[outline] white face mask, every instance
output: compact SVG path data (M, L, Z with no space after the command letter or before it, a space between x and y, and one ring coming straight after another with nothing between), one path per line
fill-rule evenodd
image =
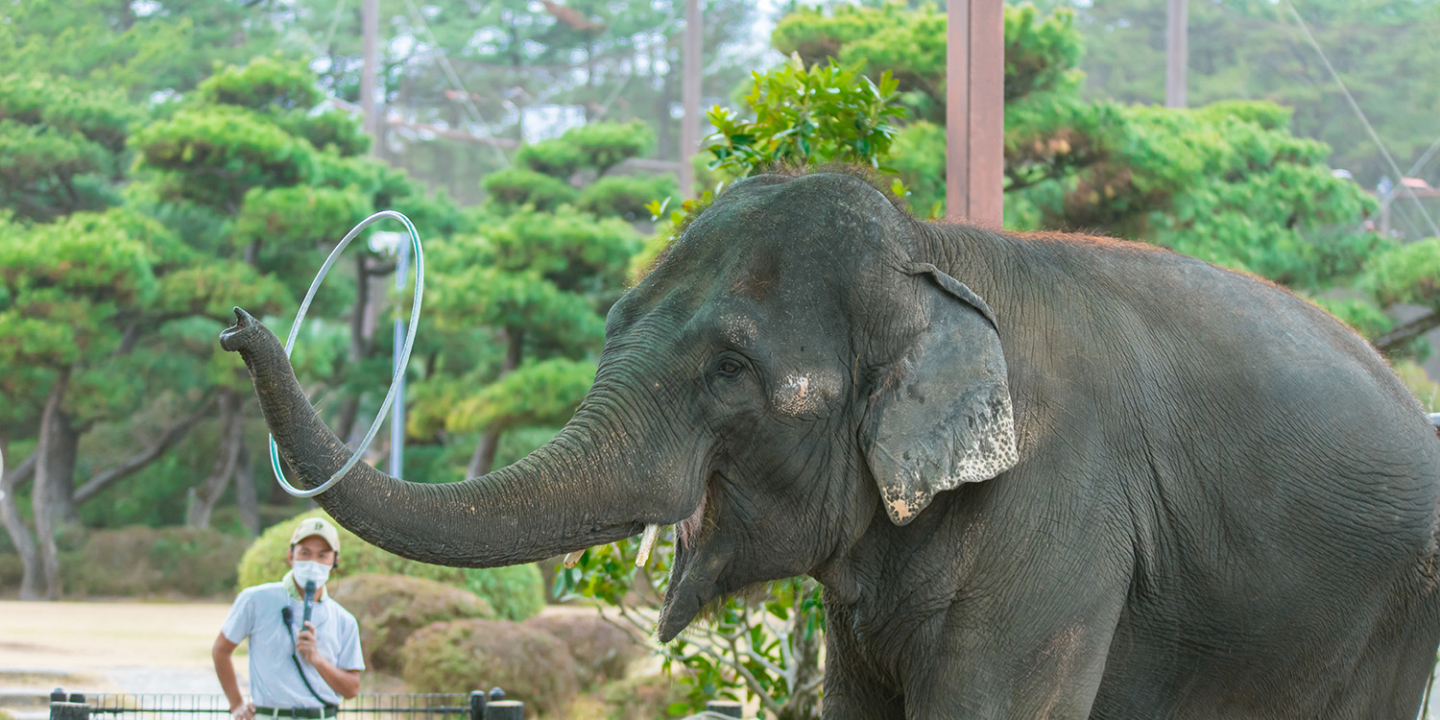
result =
M293 566L293 578L302 589L308 582L314 582L316 588L323 586L328 578L332 566L313 561L294 561Z

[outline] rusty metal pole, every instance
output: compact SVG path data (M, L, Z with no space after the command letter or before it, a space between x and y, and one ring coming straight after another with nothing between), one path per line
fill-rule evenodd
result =
M1188 36L1188 0L1168 0L1168 15L1166 40L1167 52L1166 81L1166 107L1183 108L1187 106Z
M685 0L685 29L682 42L682 104L684 111L680 129L679 178L681 196L687 198L693 196L695 180L692 158L699 150L700 134L702 59L703 34L702 29L702 19L698 0Z
M1004 41L1003 0L947 0L948 23L947 52L947 163L946 216L951 221L963 221L999 230L1003 219Z

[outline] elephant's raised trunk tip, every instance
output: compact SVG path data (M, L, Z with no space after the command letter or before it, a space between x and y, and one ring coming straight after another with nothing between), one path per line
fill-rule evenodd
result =
M240 307L237 306L233 308L236 318L235 324L223 331L219 337L222 348L227 351L234 352L241 350L245 345L254 328L262 326L254 317Z

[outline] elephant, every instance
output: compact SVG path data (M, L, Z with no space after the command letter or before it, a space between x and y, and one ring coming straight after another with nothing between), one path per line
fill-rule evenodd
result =
M645 276L610 307L594 384L556 437L517 463L465 481L434 484L405 482L361 463L316 500L341 524L389 552L429 563L476 567L531 562L634 536L651 526L676 525L676 556L658 622L658 640L668 643L710 605L767 581L807 574L821 582L827 621L823 715L826 719L1040 718L1415 718L1440 640L1436 561L1440 503L1440 440L1418 402L1365 340L1316 306L1260 279L1147 245L1082 235L1013 233L916 219L859 172L820 169L766 173L735 182L693 218ZM267 423L300 485L313 488L337 471L350 454L308 403L274 334L238 307L220 340L248 366Z

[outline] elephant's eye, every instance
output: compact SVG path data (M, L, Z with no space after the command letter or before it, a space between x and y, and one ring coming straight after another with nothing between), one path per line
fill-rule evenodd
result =
M733 377L739 374L743 368L740 363L732 359L723 359L716 365L716 371L718 375L725 377Z

